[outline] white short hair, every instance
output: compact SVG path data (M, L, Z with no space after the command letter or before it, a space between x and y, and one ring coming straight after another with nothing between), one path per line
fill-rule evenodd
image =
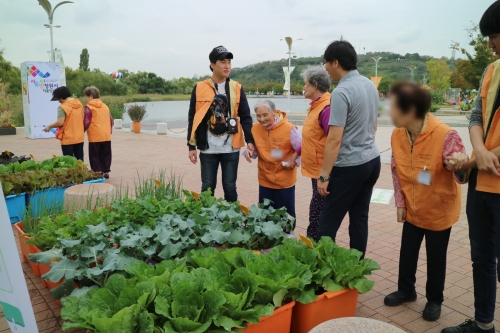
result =
M270 100L264 99L265 100L260 100L255 104L254 109L255 113L259 107L265 106L269 111L273 113L276 111L276 107L274 102Z

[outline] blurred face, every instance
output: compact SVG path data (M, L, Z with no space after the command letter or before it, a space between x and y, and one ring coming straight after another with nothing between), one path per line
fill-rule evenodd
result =
M315 86L311 85L307 79L305 79L305 84L303 88L304 92L304 97L309 99L313 99L314 98L318 95L319 91Z
M410 126L415 120L414 114L415 114L414 110L412 110L408 113L407 114L403 114L403 113L397 104L397 96L393 95L391 98L390 107L390 111L389 115L395 127L399 128L402 127L406 128Z
M257 120L262 126L267 127L268 127L272 125L274 121L274 113L269 110L266 106L261 106L256 109L256 116Z
M85 96L85 97L87 101L88 102L94 99L92 95L88 96Z
M329 74L333 82L339 82L341 78L341 69L340 65L337 60L332 61L334 62L330 62L324 61L324 65L326 70Z
M231 59L225 59L221 60L216 60L218 61L214 64L210 64L213 70L214 75L218 76L227 77L229 76L231 69Z
M496 34L495 34L488 36L489 42L488 40L488 45L492 50L495 55L500 56L500 33Z

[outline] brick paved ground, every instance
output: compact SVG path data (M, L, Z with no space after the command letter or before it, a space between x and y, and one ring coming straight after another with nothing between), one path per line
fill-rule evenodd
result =
M425 288L426 274L425 245L422 248L417 275L417 290L419 297L416 302L408 305L392 308L383 305L383 299L386 294L396 290L401 227L395 220L395 208L391 205L372 204L370 214L370 230L367 257L374 259L383 267L372 276L377 283L372 291L359 297L357 315L385 321L412 333L429 332L439 332L445 326L459 323L473 315L473 299L469 239L464 205L459 221L453 228L449 249L446 288L442 317L437 322L429 323L420 318L425 302ZM184 139L173 137L131 133L119 131L113 135L113 162L110 183L119 186L121 182L131 184L138 173L146 174L158 167L171 167L176 174L184 176L184 188L192 190L200 190L199 166L192 165L188 160ZM23 263L26 278L40 332L60 332L60 308L43 286L40 279L33 276L28 265ZM18 154L33 154L36 159L50 158L54 154L60 154L59 142L55 140L29 140L19 135L0 138L1 149L7 149ZM238 188L241 202L248 205L256 202L258 198L256 163L249 164L242 158L240 165ZM311 194L310 180L299 175L296 196L298 220L296 234L304 234L308 223L308 207ZM390 147L389 140L392 129L388 127L380 127L377 136L377 143L381 152ZM377 188L393 189L389 165L384 163ZM344 246L348 246L347 218L339 231L338 242ZM10 332L4 317L0 319L0 333ZM470 154L466 129L459 129ZM383 156L383 162L387 162L391 152L385 152ZM223 192L218 188L215 195L220 196ZM494 323L500 328L500 320ZM467 185L462 187L465 194Z

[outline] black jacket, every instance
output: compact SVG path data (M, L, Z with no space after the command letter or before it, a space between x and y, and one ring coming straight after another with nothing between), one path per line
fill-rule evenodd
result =
M208 122L211 117L208 111L204 119L200 124L197 129L195 134L197 146L190 145L189 143L191 136L193 126L193 122L196 110L196 84L192 91L188 116L188 125L187 138L189 150L196 150L194 149L205 150L208 148ZM238 110L238 114L246 143L254 143L251 131L253 123L247 98L242 86L240 93L240 101ZM226 82L226 89L227 99L230 100L229 77Z

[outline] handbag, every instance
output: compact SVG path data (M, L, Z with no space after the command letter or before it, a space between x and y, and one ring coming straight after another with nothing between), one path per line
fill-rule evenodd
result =
M64 130L70 118L73 113L73 110L65 119L63 126L57 129L55 135L56 139L61 140L63 139L64 134Z

